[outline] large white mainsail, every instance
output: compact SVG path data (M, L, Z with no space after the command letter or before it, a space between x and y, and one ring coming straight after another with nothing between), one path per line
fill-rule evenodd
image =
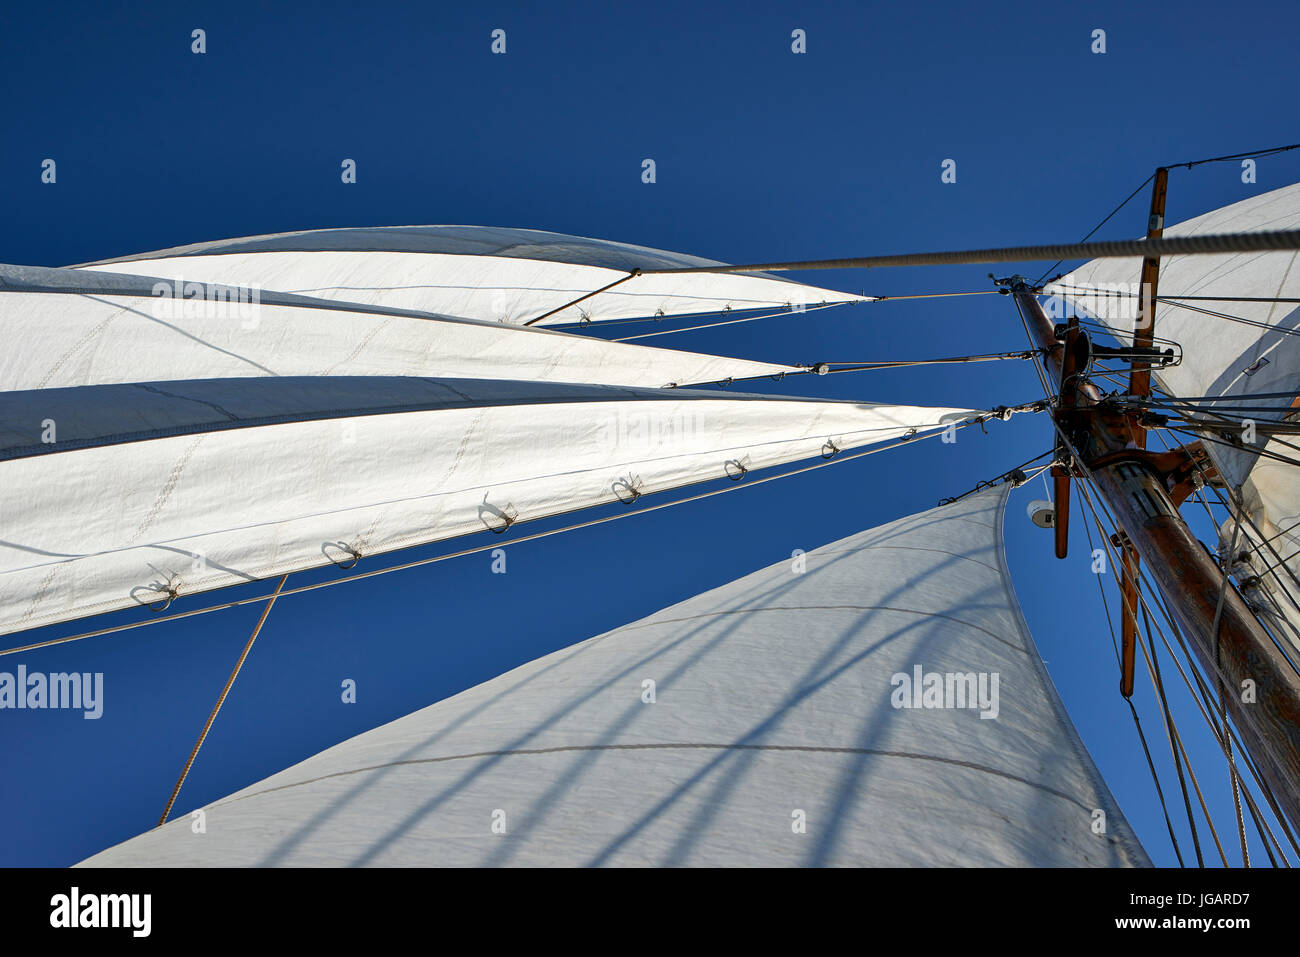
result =
M343 743L206 808L208 837L194 838L187 816L97 855L88 865L919 865L1130 866L1150 863L1062 709L1020 613L1005 565L1001 531L1008 484L832 543L511 671L489 682ZM911 685L918 673L940 675L937 697Z
M900 438L980 416L971 410L777 398L718 391L639 389L558 383L403 377L275 377L171 381L0 391L0 516L0 634L110 611L462 535L724 477L742 478L746 471Z
M86 270L135 273L216 283L245 283L286 292L374 305L421 310L518 325L560 309L542 321L542 325L732 310L771 309L860 301L866 298L762 274L640 275L565 309L561 307L626 277L632 270L719 265L716 261L646 247L535 230L468 226L410 226L321 229L216 241L151 252L85 265Z
M190 284L151 277L39 267L0 265L0 313L7 344L0 352L0 389L26 389L161 380L279 375L387 375L471 377L659 387L696 384L799 372L799 367L607 341L543 329L261 290L236 274L228 285Z
M1288 420L1300 395L1300 305L1291 300L1300 299L1300 254L1292 252L1165 257L1161 262L1157 293L1162 299L1155 310L1155 335L1182 344L1181 363L1152 373L1161 387L1173 396L1193 399L1250 396L1249 401L1198 403L1187 411L1190 418L1221 413L1262 423ZM1239 531L1234 520L1222 523L1220 547L1224 558L1235 564L1247 552L1241 580L1258 580L1267 590L1253 602L1257 611L1269 616L1300 650L1300 611L1292 596L1300 597L1300 470L1261 453L1269 452L1300 461L1300 440L1293 436L1270 437L1261 431L1253 441L1242 425L1220 424L1202 431L1215 440L1205 444L1226 482L1239 494L1243 518ZM1105 259L1091 261L1044 289L1070 302L1081 314L1095 318L1123 342L1131 341L1137 310L1139 259ZM1165 236L1300 229L1300 183L1227 206L1167 228ZM1235 442L1244 438L1239 448L1227 448L1221 441ZM1229 314L1234 321L1210 313ZM1235 534L1236 548L1228 554Z

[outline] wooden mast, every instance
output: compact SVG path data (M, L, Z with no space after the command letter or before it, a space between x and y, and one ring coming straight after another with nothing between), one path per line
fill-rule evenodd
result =
M1095 386L1082 378L1083 368L1064 382L1066 344L1057 339L1055 329L1036 298L1041 289L1017 276L1005 281L1023 311L1049 370L1071 395L1052 415L1079 458L1070 464L1089 473L1135 553L1147 563L1148 574L1160 590L1205 672L1212 677L1221 672L1229 692L1225 699L1243 741L1293 827L1300 828L1300 678L1233 587L1224 593L1217 638L1213 630L1224 580L1222 572L1183 520L1171 491L1189 487L1188 479L1199 471L1204 451L1193 446L1158 454L1135 446L1132 430L1140 428L1136 414L1106 406Z
M1132 548L1124 547L1121 551L1122 572L1121 583L1121 692L1127 698L1133 694L1137 635L1137 610L1139 606L1139 558ZM1143 261L1139 291L1139 308L1135 324L1133 344L1135 348L1152 348L1154 341L1154 328L1160 260L1159 256L1147 256ZM1147 239L1159 239L1163 234L1168 176L1168 168L1161 167L1155 171L1147 234ZM1139 359L1132 362L1129 384L1129 395L1144 398L1151 394L1150 364ZM1146 429L1139 423L1134 423L1131 430L1132 442L1137 449L1147 449Z

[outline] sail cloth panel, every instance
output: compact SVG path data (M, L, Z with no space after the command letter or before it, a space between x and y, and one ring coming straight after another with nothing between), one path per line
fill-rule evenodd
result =
M0 388L22 389L162 380L275 375L397 375L523 379L657 387L695 384L797 372L798 367L606 341L554 331L262 291L257 302L239 301L240 288L247 298L249 279L234 275L233 285L197 290L214 298L195 300L171 297L178 287L166 280L167 296L154 295L157 278L39 267L0 265L0 316L7 342L0 354Z
M631 270L722 265L716 261L640 246L534 230L463 226L412 226L327 229L275 234L191 245L87 264L85 270L137 273L205 282L253 284L263 288L359 303L422 310L509 324L525 323L625 277ZM543 325L748 309L776 309L858 301L866 298L764 274L729 275L707 274L641 275L543 320Z
M1142 866L1150 863L1066 715L1024 624L1004 563L1001 529L1008 485L811 550L799 575L788 560L520 668L334 747L204 809L219 841L193 840L186 816L94 856L87 866L586 865ZM996 717L970 707L897 708L898 677L919 668L929 674L999 675ZM642 682L655 679L656 702L642 702ZM490 829L503 812L504 834Z
M1161 262L1158 296L1175 300L1180 296L1224 296L1225 301L1201 300L1157 303L1154 334L1182 344L1181 364L1152 373L1161 387L1175 396L1240 396L1282 392L1285 398L1252 398L1247 402L1215 402L1209 409L1262 422L1288 417L1300 392L1300 304L1270 300L1300 298L1300 252L1165 257ZM1237 545L1242 549L1248 536L1256 544L1253 571L1277 590L1283 580L1293 596L1300 596L1294 575L1300 571L1300 469L1260 457L1270 439L1261 433L1252 447L1235 450L1213 442L1205 444L1226 482L1241 493L1245 508L1278 554L1260 545L1257 533L1245 526ZM1123 342L1131 342L1138 305L1139 258L1091 261L1045 289L1048 294L1061 296L1083 314L1098 319ZM1166 236L1300 229L1300 183L1244 200L1168 228ZM1270 443L1273 451L1300 460L1294 436ZM1195 309L1215 311L1273 327L1266 329L1205 314ZM1229 425L1206 433L1219 440L1223 432L1241 438L1242 427ZM1277 598L1292 611L1292 622L1300 626L1300 615L1291 599L1277 591ZM1232 535L1231 521L1221 528L1221 549L1226 553ZM1235 413L1242 404L1272 411ZM1291 571L1278 567L1278 557L1288 558ZM1265 300L1245 303L1232 298Z
M276 378L170 382L0 392L0 513L7 517L0 543L0 634L260 579L373 554L621 500L819 455L831 444L849 450L975 416L970 410L763 397L729 393L465 379Z

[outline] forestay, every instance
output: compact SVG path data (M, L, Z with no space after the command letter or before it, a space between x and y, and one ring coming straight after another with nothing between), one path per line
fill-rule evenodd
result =
M156 382L0 392L0 513L6 520L0 543L0 634L185 595L489 529L710 480L743 477L746 471L921 433L977 415L969 410L766 397L717 391L642 389L498 380L333 376Z
M1065 714L1028 632L1008 578L1001 532L1007 485L834 542L552 655L348 741L205 808L209 839L194 839L188 815L89 859L93 866L403 865L629 865L1130 866L1150 863ZM916 673L939 676L939 693L911 687Z
M632 270L717 265L717 261L634 245L536 230L469 226L410 226L325 229L274 234L190 245L87 264L85 270L135 273L216 283L249 283L263 288L359 303L422 310L509 324L526 323L626 277ZM858 301L866 298L765 275L641 275L544 319L543 325L733 310L779 309Z

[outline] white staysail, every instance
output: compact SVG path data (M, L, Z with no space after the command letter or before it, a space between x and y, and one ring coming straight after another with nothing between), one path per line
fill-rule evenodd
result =
M366 304L427 311L509 324L524 324L625 277L631 270L719 265L716 261L645 247L534 230L467 226L411 226L326 229L267 235L189 245L84 265L85 270L134 273L215 283L248 283L267 289ZM686 274L682 275L640 275L544 319L542 325L732 310L776 309L858 301L867 299L767 275Z
M741 478L746 471L889 440L978 416L970 410L766 397L714 391L642 389L535 382L397 377L276 377L155 382L0 392L0 621L0 634L147 603L470 533L723 477Z
M0 389L25 389L162 380L266 376L357 375L471 377L659 387L696 384L798 372L799 367L611 342L548 330L290 295L257 289L246 276L232 275L227 286L185 285L150 277L49 268L0 265L0 320L7 340L0 354Z
M1163 301L1157 304L1154 334L1182 344L1181 364L1152 373L1160 386L1172 395L1186 398L1252 396L1248 401L1201 403L1196 407L1261 423L1288 420L1300 395L1300 303L1284 301L1300 299L1300 254L1292 252L1165 257L1161 262L1157 293ZM1205 445L1226 482L1240 494L1245 512L1256 525L1242 524L1235 554L1229 557L1233 522L1222 525L1220 548L1226 560L1238 562L1243 551L1249 552L1247 578L1259 578L1271 595L1253 603L1258 611L1282 608L1291 624L1284 629L1300 651L1300 612L1291 596L1300 596L1300 468L1262 456L1265 451L1300 461L1300 437L1286 435L1272 440L1261 431L1252 438L1243 425L1231 424L1202 430L1212 440ZM1102 323L1123 342L1131 342L1137 310L1140 259L1107 259L1091 261L1045 289ZM1300 183L1244 200L1168 228L1165 236L1300 229ZM1227 448L1221 441L1240 442L1240 448ZM1237 322L1208 312L1232 315Z
M888 865L1134 866L1150 863L1067 718L1025 626L1005 568L1001 530L1008 485L847 538L803 555L806 567L786 561L525 666L328 750L205 808L211 839L194 840L187 816L90 858L90 866L399 865ZM908 686L917 674L938 675L939 692Z

